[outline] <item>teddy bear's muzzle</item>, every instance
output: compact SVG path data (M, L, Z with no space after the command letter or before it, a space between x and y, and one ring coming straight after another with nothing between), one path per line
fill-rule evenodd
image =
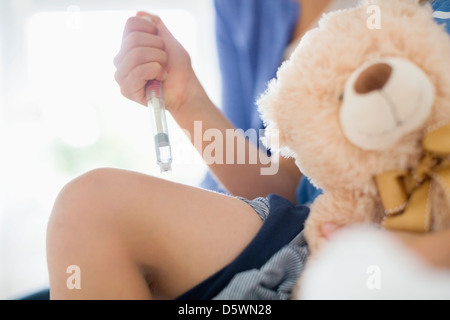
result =
M417 66L408 60L396 58L388 58L374 60L364 64L353 73L347 82L345 90L343 103L340 112L341 125L344 133L351 143L365 150L381 150L391 146L405 135L422 127L430 114L434 101L434 87L428 76Z

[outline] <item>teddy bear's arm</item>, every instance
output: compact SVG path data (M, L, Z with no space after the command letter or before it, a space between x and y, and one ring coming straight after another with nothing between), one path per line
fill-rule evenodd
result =
M367 194L363 194L354 192L325 192L317 198L311 207L311 211L308 219L305 224L305 236L312 254L324 243L325 237L322 232L322 228L325 223L334 223L338 228L345 226L358 223L370 223L379 224L383 217L383 209L380 202L374 197Z

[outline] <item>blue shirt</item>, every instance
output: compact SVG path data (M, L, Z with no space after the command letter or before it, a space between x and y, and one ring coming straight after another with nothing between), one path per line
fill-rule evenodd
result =
M450 1L448 0L435 0L432 4L433 9L434 11L434 15L433 15L435 19L438 24L443 24L445 27L447 32L450 33Z

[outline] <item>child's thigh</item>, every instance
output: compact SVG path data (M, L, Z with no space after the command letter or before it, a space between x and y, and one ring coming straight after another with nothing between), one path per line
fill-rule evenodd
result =
M78 189L87 194L97 206L96 215L103 211L102 228L109 224L125 245L130 256L143 271L149 280L153 298L174 298L207 278L234 260L255 236L262 224L261 220L249 205L235 198L197 188L160 179L134 172L112 169L101 169L89 173L73 183L80 185Z

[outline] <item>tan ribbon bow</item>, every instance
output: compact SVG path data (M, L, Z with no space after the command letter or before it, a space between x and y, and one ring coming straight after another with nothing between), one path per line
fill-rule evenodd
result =
M437 182L439 186L445 190L446 196L450 195L450 122L445 124L436 126L428 131L425 136L422 144L424 156L418 166L410 171L389 171L376 176L376 181L386 215L383 224L385 228L398 230L420 232L426 232L430 231L431 225L431 199L430 195L431 181Z

